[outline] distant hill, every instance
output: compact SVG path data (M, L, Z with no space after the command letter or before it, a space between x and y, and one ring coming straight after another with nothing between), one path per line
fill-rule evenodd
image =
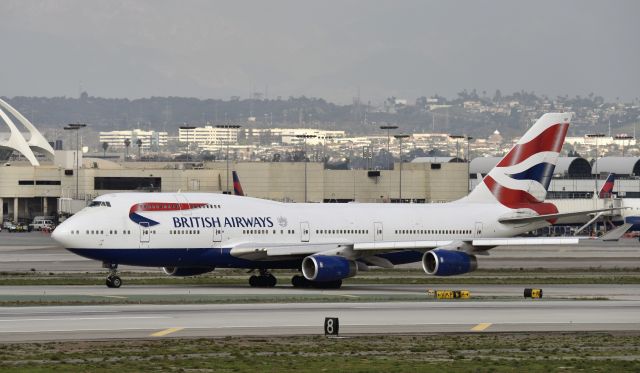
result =
M603 132L610 123L615 133L632 128L640 113L637 105L620 105L606 104L602 98L594 95L583 98L578 95L574 98L560 97L553 99L525 92L518 92L505 97L498 91L491 97L473 92L461 91L456 98L451 100L437 96L431 98L421 97L413 103L406 103L391 97L379 106L361 103L356 100L351 104L341 105L332 103L320 98L292 97L285 99L241 99L235 96L228 100L204 99L180 97L156 97L137 99L122 99L93 97L84 92L79 98L59 97L22 97L4 98L42 129L59 128L65 124L76 122L88 123L93 131L138 128L177 132L177 127L186 123L197 125L208 123L215 124L229 122L254 127L307 127L344 130L354 134L380 133L379 126L388 122L400 125L398 132L414 133L427 132L462 134L486 137L497 129L506 137L517 136L537 117L546 111L569 109L576 112L577 116L572 131L577 132L589 132L597 128ZM474 109L468 109L469 103L474 105Z

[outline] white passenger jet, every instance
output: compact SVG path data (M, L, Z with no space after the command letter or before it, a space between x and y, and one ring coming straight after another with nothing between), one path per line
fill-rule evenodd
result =
M116 193L101 196L56 228L51 236L69 251L88 258L101 261L110 271L105 284L110 287L119 287L123 282L117 275L118 264L163 267L164 273L174 276L192 276L212 271L216 268L241 268L259 271L248 280L251 286L275 287L277 279L268 271L272 269L298 269L302 273L291 278L294 287L339 288L342 281L371 266L390 268L394 265L421 261L424 270L428 275L445 276L467 273L477 268L476 255L486 254L488 249L500 245L531 245L577 243L578 238L536 238L514 237L550 224L559 217L582 214L586 211L559 214L554 204L544 202L548 186L569 125L571 113L547 113L540 118L497 165L468 196L450 203L426 204L371 204L361 203L339 204L287 203L231 195L202 193Z

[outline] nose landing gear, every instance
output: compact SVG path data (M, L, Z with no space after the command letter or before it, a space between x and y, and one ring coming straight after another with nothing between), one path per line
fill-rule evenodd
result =
M110 288L118 288L122 285L122 281L121 279L117 274L117 264L109 263L103 263L103 267L109 269L109 273L106 279L106 286Z

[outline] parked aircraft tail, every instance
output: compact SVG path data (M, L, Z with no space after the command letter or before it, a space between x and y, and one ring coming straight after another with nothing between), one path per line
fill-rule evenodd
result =
M613 191L615 180L615 173L610 173L601 188L598 194L599 198L606 198L611 197Z
M240 196L244 196L244 194L238 175L236 171L232 171L233 183L234 190L234 194Z

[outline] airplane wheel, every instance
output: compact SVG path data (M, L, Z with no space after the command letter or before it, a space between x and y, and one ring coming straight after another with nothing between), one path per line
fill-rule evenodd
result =
M311 286L311 282L302 276L298 275L296 275L292 277L291 282L294 287L299 288L308 288Z
M118 288L122 285L122 281L120 277L118 276L113 276L111 280L112 286L114 288Z
M338 289L340 288L342 284L342 280L336 280L336 281L316 282L314 283L314 287L322 289Z
M252 275L249 279L249 283L251 287L258 287L260 282L258 276Z
M267 287L275 287L277 283L277 279L275 276L271 275L264 277L264 286Z
M293 286L299 288L299 287L303 287L303 277L298 275L296 275L292 277L291 282Z

